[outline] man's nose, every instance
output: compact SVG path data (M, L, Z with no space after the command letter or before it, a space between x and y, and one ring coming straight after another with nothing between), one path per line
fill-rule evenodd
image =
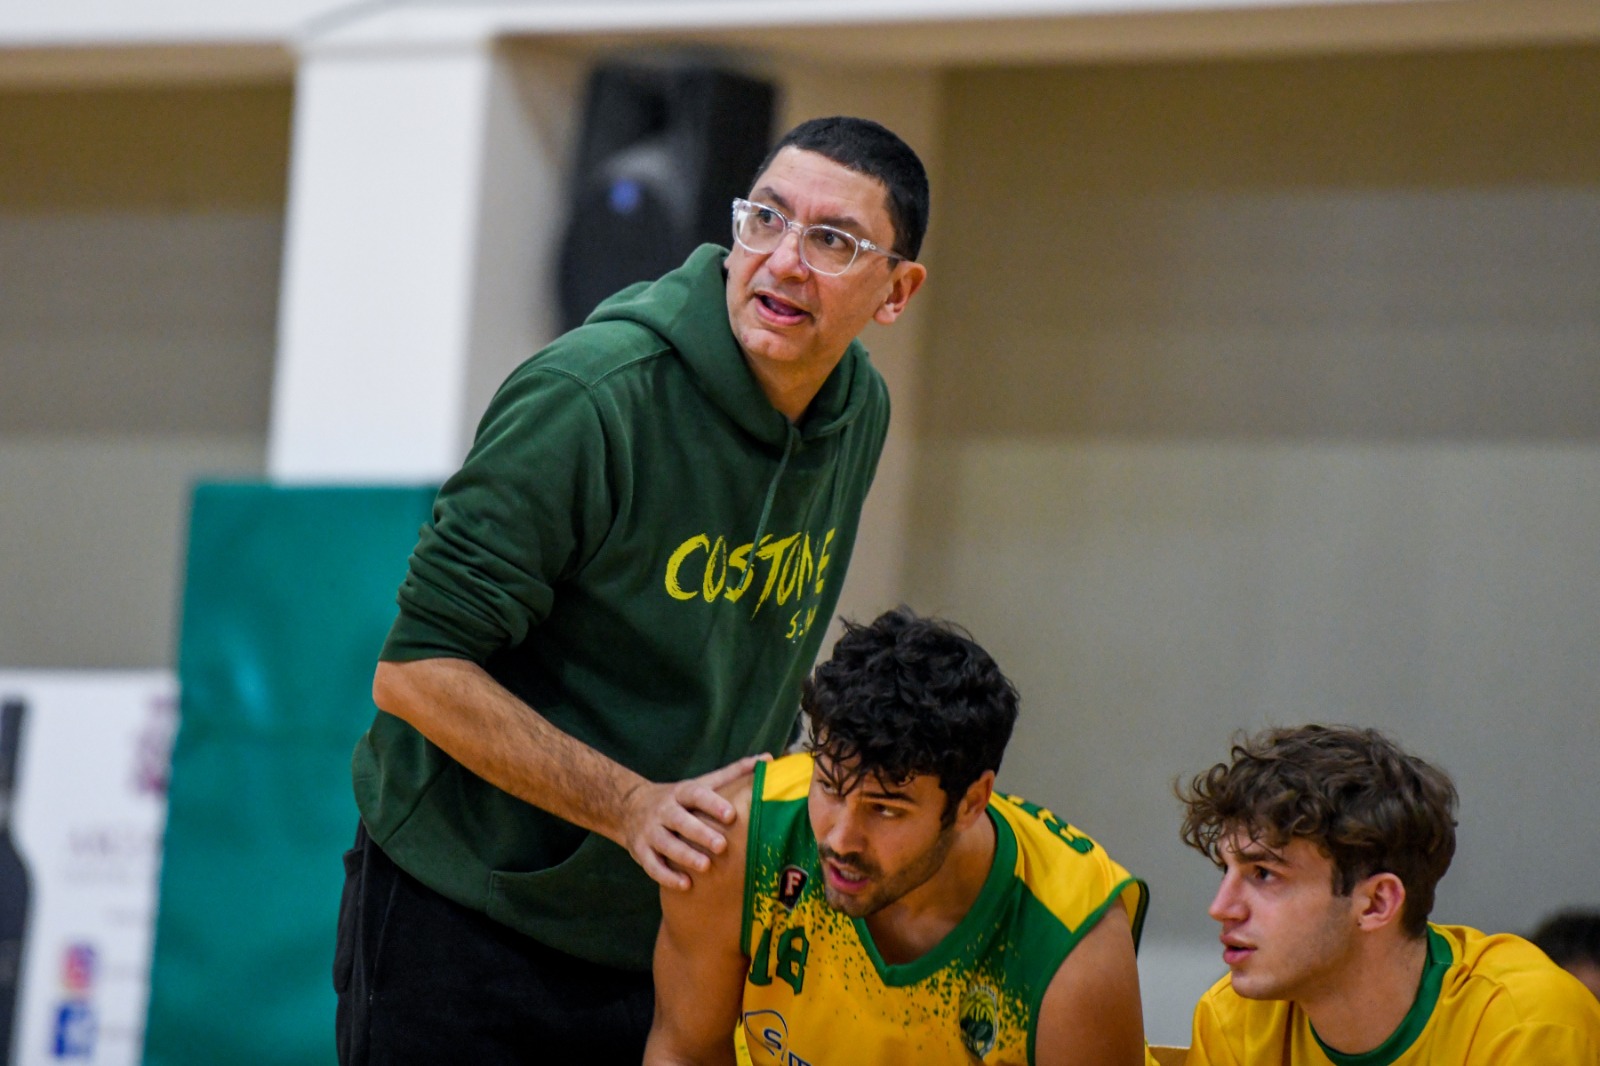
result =
M1222 881L1208 909L1208 915L1218 922L1238 921L1243 915L1242 899L1236 875L1224 874Z
M862 850L863 839L859 827L859 821L848 805L843 805L836 813L829 826L822 842L831 852L841 855L849 855Z
M768 260L769 267L773 272L789 276L803 275L810 268L804 261L802 251L802 228L792 221L775 248L769 253Z

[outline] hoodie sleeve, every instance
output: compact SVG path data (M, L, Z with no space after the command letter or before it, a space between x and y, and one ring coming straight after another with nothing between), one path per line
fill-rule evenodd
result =
M583 564L607 532L613 514L604 426L587 386L558 369L525 364L506 381L488 408L463 467L438 492L430 522L423 528L398 595L399 612L380 657L389 662L446 656L482 663L496 650L521 643L551 610L554 584Z

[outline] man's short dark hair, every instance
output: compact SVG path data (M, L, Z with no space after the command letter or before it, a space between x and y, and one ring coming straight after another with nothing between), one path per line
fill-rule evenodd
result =
M1340 726L1308 725L1296 728L1273 728L1234 742L1229 763L1218 763L1177 791L1186 808L1181 838L1221 866L1221 845L1235 830L1269 847L1280 848L1297 838L1311 841L1333 860L1335 893L1347 896L1359 881L1381 871L1396 874L1407 889L1401 919L1403 932L1414 938L1424 935L1437 884L1450 865L1455 849L1457 791L1447 773L1402 750L1378 730Z
M1572 909L1562 911L1550 916L1531 934L1530 939L1558 965L1563 967L1586 962L1600 967L1600 911Z
M961 797L984 772L998 769L1018 713L1018 693L988 654L963 629L946 622L920 617L904 607L883 614L868 626L848 621L830 659L818 666L802 687L802 708L811 727L811 749L838 764L855 760L847 787L869 774L888 784L898 784L921 774L936 775L946 796L944 823L950 825Z
M887 190L889 215L895 231L894 251L907 259L916 260L929 222L929 183L921 159L901 138L880 124L864 118L835 116L804 121L783 136L757 169L757 175L764 173L781 150L790 147L819 154L838 164L881 182Z

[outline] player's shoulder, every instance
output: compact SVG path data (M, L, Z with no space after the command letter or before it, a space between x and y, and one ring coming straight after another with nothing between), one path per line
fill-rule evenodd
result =
M731 805L735 816L730 824L716 821L707 813L696 815L723 834L725 845L720 852L712 856L708 870L690 873L690 887L687 891L663 890L662 899L664 912L704 913L708 909L735 907L744 892L752 808L753 775L748 774L719 786L714 790Z
M804 799L809 792L815 758L808 752L801 751L783 755L759 766L755 778L762 802L782 802Z
M807 803L814 761L810 754L801 752L785 755L757 764L742 800L730 798L748 817L741 825L752 850L758 850L765 859L779 853L786 855L804 846L810 835Z
M1577 979L1550 960L1546 954L1528 940L1510 933L1485 933L1471 927L1430 924L1430 933L1450 954L1450 968L1444 993L1447 1000L1484 1004L1482 1010L1500 1017L1504 1026L1542 1022L1582 1025L1600 1037L1600 1004Z
M996 791L990 801L991 812L1007 824L1016 838L1019 874L1035 874L1046 882L1059 875L1075 878L1097 878L1105 881L1108 889L1131 876L1093 836L1050 810L1016 795Z
M1014 876L1032 897L1069 930L1080 931L1098 920L1118 897L1123 900L1137 944L1149 896L1143 883L1113 858L1095 838L1048 809L1011 794L996 792L990 802L991 813L1009 828L1015 849L1004 848L1002 854L1014 864Z
M757 762L752 772L722 784L716 791L734 808L735 822L725 829L729 844L726 855L742 863L751 846L750 837L770 830L774 807L806 798L811 775L812 757L802 753Z
M1429 923L1428 930L1431 951L1450 966L1453 978L1458 982L1471 982L1512 989L1543 986L1555 975L1562 972L1540 949L1522 937L1506 933L1488 933L1466 926Z
M752 772L721 785L716 790L721 797L729 802L735 813L735 822L727 828L730 852L734 850L735 838L741 855L745 847L745 839L751 819L757 784L767 763L758 763Z
M996 790L992 795L990 806L1007 820L1018 833L1030 840L1044 840L1063 844L1079 854L1090 854L1098 848L1096 842L1081 830L1047 808L1014 794Z

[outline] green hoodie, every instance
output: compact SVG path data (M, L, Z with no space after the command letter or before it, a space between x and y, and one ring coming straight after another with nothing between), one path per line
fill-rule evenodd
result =
M816 658L856 539L859 514L886 436L888 392L860 344L853 342L797 427L770 406L729 329L721 266L727 251L708 244L659 281L629 287L512 373L489 406L463 468L442 487L399 592L399 614L381 655L386 662L446 657L475 661L559 728L655 782L699 775L749 753L780 750L796 724L799 686ZM623 848L497 790L455 762L398 717L380 713L356 749L353 767L356 799L369 834L401 867L442 894L562 951L612 966L648 970L659 916L658 890Z

